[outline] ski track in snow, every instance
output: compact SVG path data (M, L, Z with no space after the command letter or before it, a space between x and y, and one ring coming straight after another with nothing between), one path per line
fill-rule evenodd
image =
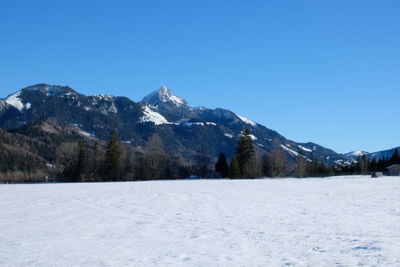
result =
M400 177L372 179L364 177L337 177L337 178L238 180L203 180L62 184L32 184L0 185L0 266L255 266L400 266Z

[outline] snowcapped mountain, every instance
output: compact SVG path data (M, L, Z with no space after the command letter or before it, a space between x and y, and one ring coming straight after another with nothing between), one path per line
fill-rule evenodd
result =
M160 88L160 89L153 92L143 98L142 102L148 103L148 104L156 107L161 106L170 105L176 107L188 107L188 105L186 101L182 98L178 96L175 96L165 85Z
M284 137L277 132L228 110L219 108L214 109L190 107L187 101L175 95L165 86L143 98L141 102L135 102L125 97L119 97L103 95L86 96L77 92L68 86L58 86L43 84L38 84L18 91L0 102L0 128L15 129L37 121L53 118L65 124L77 127L89 136L105 140L112 130L116 129L122 141L138 147L144 146L151 135L156 133L162 138L167 148L173 155L188 159L195 158L200 151L214 159L222 151L229 157L233 155L237 139L243 129L249 129L257 151L268 153L275 149L283 150L293 163L299 155L310 160L318 159L327 163L344 162L350 158L313 143L297 143Z

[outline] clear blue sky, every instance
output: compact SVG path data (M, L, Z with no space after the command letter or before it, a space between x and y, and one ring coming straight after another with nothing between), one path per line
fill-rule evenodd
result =
M296 141L312 141L341 152L359 149L375 151L400 145L400 1L339 0L335 1L231 1L153 1L149 0L137 1L39 1L1 0L0 8L0 97L24 87L37 83L44 83L68 85L85 94L103 93L127 96L136 101L165 83L174 93L183 97L193 106L223 107L263 124Z

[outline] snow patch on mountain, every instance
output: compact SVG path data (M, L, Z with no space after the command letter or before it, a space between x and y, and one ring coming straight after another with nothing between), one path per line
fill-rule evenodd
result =
M216 123L210 122L192 122L186 121L184 122L176 123L176 125L187 126L191 126L195 125L199 126L203 126L207 125L216 126Z
M368 152L362 151L351 151L353 152L346 153L345 156L352 157L360 157L368 154Z
M117 113L118 111L113 101L111 105L108 110L108 111L112 113Z
M357 163L357 161L353 159L349 160L351 161L347 160L346 161L341 159L339 160L335 160L334 163L339 166L349 166L354 163Z
M115 98L114 96L103 94L98 94L93 96L96 98L97 98L97 100L109 101L113 101Z
M249 134L250 138L254 141L257 140L257 137L252 134Z
M303 146L299 145L298 146L299 148L307 152L312 152L312 150Z
M256 125L258 124L253 121L242 116L238 115L237 115L241 120L247 124L254 126L258 126Z
M209 109L207 107L201 106L196 106L198 107L191 108L189 109L194 110L203 111Z
M233 138L234 136L233 135L228 133L224 133L224 137L225 136L229 138Z
M86 137L91 138L95 137L95 134L84 131L80 129L79 132L79 134Z
M180 122L182 123L178 123L180 124L178 125L185 126L189 127L195 125L199 126L203 126L206 125L202 122Z
M21 91L19 91L7 97L6 102L8 104L15 107L16 108L20 111L22 111L25 107L25 106L20 98Z
M288 153L294 156L297 157L299 156L299 153L289 148L284 145L281 144L281 146L285 151L290 152Z
M144 106L143 109L144 116L141 117L141 122L153 122L155 125L170 124L165 117L158 113L152 110L151 109L149 106Z

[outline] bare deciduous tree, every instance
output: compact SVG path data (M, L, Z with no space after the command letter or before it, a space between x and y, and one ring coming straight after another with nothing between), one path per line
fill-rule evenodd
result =
M296 161L296 175L299 177L304 177L306 173L307 169L308 162L307 161L302 155L298 155Z
M165 170L167 166L168 157L165 151L164 145L162 140L158 134L153 134L149 139L146 146L145 164L144 173L146 178L155 179L160 179L166 177L161 177L165 174Z
M271 152L269 163L270 163L270 168L271 176L274 177L280 177L284 175L286 173L287 169L287 158L283 150L276 149Z

